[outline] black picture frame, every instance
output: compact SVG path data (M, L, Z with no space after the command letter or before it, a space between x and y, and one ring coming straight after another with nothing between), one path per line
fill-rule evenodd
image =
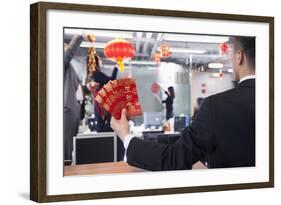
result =
M274 187L274 17L256 16L210 13L164 10L136 8L113 7L92 5L72 4L58 3L41 2L30 5L30 99L30 199L37 202L46 202L76 200L97 199L106 198L125 197L172 194L199 192L245 189ZM269 24L269 118L269 180L266 182L248 183L221 185L169 188L138 190L95 193L62 195L47 195L47 161L46 157L47 125L47 99L46 60L46 42L47 38L46 23L46 14L49 9L56 10L90 12L116 13L155 16L175 17L220 20L258 22Z

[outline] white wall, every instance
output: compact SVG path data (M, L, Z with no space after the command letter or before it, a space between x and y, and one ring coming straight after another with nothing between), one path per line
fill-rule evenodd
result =
M29 183L29 75L29 3L35 1L17 0L12 0L3 2L0 9L1 19L1 30L0 34L1 44L0 54L1 58L1 79L0 83L1 87L1 102L0 100L1 126L0 161L1 162L0 175L1 204L35 204L32 202L28 201ZM233 1L225 0L175 0L171 1L157 0L102 0L71 0L73 1L59 0L62 2L68 2L124 6L149 7L154 8L217 12L257 15L268 15L276 17L275 22L275 71L276 81L275 90L279 90L281 83L279 78L281 65L280 54L281 18L280 7L277 0L237 0ZM275 135L276 177L276 187L273 189L262 189L216 192L162 196L131 198L112 199L93 201L74 202L52 203L55 204L96 204L100 205L105 204L123 204L121 205L131 204L199 204L234 205L241 204L278 204L280 199L281 192L280 185L280 158L281 154L280 147L280 142L281 131L280 126L276 126ZM280 92L276 92L275 99L276 112L275 115L276 125L280 125Z
M191 94L191 101L192 101L191 106L191 110L192 114L194 111L194 107L198 106L197 105L197 98L200 97L206 98L207 97L230 89L233 88L232 78L232 74L230 73L224 73L222 78L218 78L212 77L212 73L206 72L194 72L192 73L191 82L191 87L192 85ZM205 88L206 92L204 93L201 92L202 84L205 84Z

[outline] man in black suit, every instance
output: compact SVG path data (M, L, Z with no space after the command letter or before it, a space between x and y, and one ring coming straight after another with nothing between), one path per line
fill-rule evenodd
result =
M162 170L176 170L191 169L193 164L200 160L205 162L208 168L244 167L249 166L255 166L255 38L247 37L230 37L231 53L231 58L235 80L240 80L237 87L228 91L207 97L202 104L200 109L194 121L189 127L185 128L180 139L174 145L165 145L154 143L146 142L129 134L129 128L125 110L123 110L121 119L119 120L112 118L111 123L112 128L123 141L126 149L127 157L127 162L131 165L145 169L157 171Z

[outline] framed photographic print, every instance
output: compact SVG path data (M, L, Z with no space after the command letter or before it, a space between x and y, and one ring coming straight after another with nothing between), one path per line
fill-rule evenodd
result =
M134 8L40 2L30 5L30 74L31 80L30 95L30 165L30 199L39 202L44 202L185 193L242 189L274 187L274 17L272 17Z

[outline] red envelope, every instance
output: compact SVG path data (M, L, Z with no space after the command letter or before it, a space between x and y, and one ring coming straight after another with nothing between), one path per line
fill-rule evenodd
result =
M140 105L137 92L136 83L134 79L132 78L123 78L125 79L118 80L118 84L121 86L124 93L126 106L127 112L127 117L129 118L137 116L142 114L141 106Z
M125 79L121 79L108 82L98 93L97 97L95 99L98 103L102 105L105 109L111 113L114 117L115 118L119 120L121 117L123 107L124 108L126 108L127 112L127 117L129 118L137 116L142 114L141 106L139 102L135 80L131 78L123 78Z

